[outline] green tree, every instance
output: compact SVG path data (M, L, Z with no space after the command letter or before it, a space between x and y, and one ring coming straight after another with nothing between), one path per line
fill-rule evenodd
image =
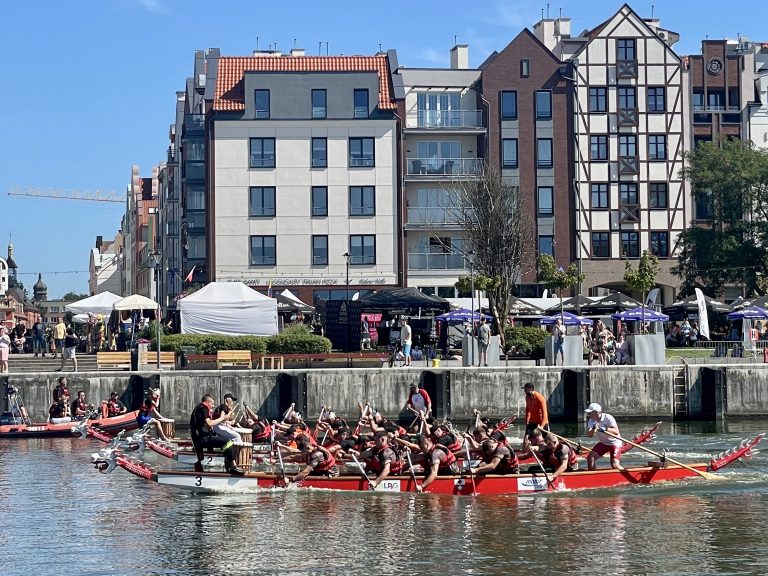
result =
M538 259L538 279L550 290L558 292L560 299L560 306L561 316L563 313L563 292L572 288L584 280L586 275L579 273L577 264L573 263L569 264L568 268L564 269L556 263L553 257L548 254L541 254Z
M698 217L678 238L678 264L671 271L681 278L681 295L690 295L697 287L710 296L717 296L726 284L744 285L748 296L766 288L763 274L768 263L766 247L768 240L768 152L757 149L750 143L725 139L715 143L701 143L691 152L685 155L685 165L680 174L690 182L697 205ZM708 216L706 225L702 226L701 216Z
M625 265L624 281L631 290L641 292L643 308L641 314L641 324L643 331L645 325L644 314L646 297L648 292L652 289L656 282L656 278L660 270L658 258L647 250L644 250L638 263L638 268L634 269L628 260Z
M84 299L89 297L89 294L84 294L78 293L71 291L62 296L62 300L66 301L73 302Z

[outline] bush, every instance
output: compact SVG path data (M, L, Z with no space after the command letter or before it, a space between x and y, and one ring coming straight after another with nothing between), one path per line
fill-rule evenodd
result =
M182 347L195 347L195 354L214 354L219 350L249 350L253 353L261 355L266 354L326 354L331 352L331 342L326 338L311 334L308 329L303 326L291 326L279 334L271 337L182 334L174 334L161 337L161 350L180 353ZM151 346L156 350L156 343L154 339Z
M514 350L514 354L522 356L531 356L531 352L532 352L530 343L526 340L516 339L511 341L507 341L505 347L507 352Z
M507 352L514 346L518 346L529 351L527 354L534 358L539 359L544 357L544 339L547 333L543 330L539 328L529 327L507 327L505 330L505 352Z
M305 325L295 325L287 328L280 334L267 338L266 347L269 354L326 354L330 353L332 349L332 345L329 339L311 333Z

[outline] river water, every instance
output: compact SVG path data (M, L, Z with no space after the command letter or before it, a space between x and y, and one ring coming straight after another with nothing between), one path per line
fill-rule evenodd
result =
M0 441L0 567L6 575L191 574L369 575L533 574L768 574L768 440L763 453L723 471L726 481L695 479L680 483L523 496L473 497L289 490L195 496L141 480L119 469L109 475L100 474L89 464L89 455L102 446L94 440L64 439ZM768 430L768 420L746 420L722 424L664 423L651 448L670 448L669 456L689 462L701 461L751 435ZM167 460L148 452L144 459L159 467L167 467ZM648 423L623 424L622 433L627 437ZM624 463L645 462L647 458L633 451L624 456ZM557 426L554 431L577 437L577 426Z

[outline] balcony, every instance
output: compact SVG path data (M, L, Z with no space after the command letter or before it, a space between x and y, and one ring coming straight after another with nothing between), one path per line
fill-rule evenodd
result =
M428 206L420 207L408 207L407 212L408 220L407 227L436 227L459 226L463 219L462 213L461 209L452 207Z
M199 114L187 114L184 119L183 132L184 135L195 133L203 133L205 130L205 115Z
M408 270L432 270L436 271L443 270L465 270L465 258L461 255L457 254L437 253L412 253L408 252Z
M637 60L618 60L617 63L617 78L637 78L638 74L638 64Z
M481 164L481 160L476 158L413 158L407 160L407 176L425 177L425 179L433 178L443 176L472 176L478 174Z
M406 119L406 129L447 130L455 130L484 128L482 111L478 110L416 110L418 111L408 113Z

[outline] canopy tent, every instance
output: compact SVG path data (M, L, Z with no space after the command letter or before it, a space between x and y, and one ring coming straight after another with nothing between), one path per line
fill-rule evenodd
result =
M740 298L739 300L732 303L732 307L735 309L747 307L751 307L768 308L768 295L762 295L764 296L750 298L746 299Z
M620 292L615 292L589 304L582 306L581 311L584 314L598 314L608 312L617 312L631 309L642 305L641 303L630 297Z
M727 314L727 318L731 320L756 319L768 319L768 311L767 309L755 306L750 306Z
M299 300L292 299L282 294L277 294L274 298L277 303L277 308L279 313L296 313L300 312L303 314L314 314L315 308L304 303Z
M156 310L158 307L158 303L151 299L138 294L135 294L116 301L113 305L113 310Z
M630 321L661 322L669 321L669 316L646 307L641 306L636 308L620 312L612 315L611 318L615 320Z
M509 299L509 315L520 316L524 315L531 316L543 316L543 310L520 298L512 296Z
M682 313L698 313L698 304L695 294L681 300L674 302L669 307L664 307L663 311L671 316L678 315ZM727 304L718 301L710 297L705 295L704 298L707 310L711 312L720 313L726 313L732 311L732 307Z
M473 312L464 308L456 310L453 310L435 317L435 320L451 323L455 323L475 321L476 322L480 320L481 316L479 312ZM488 315L482 315L487 320L492 320L492 316Z
M90 318L89 314L83 313L80 313L73 315L72 320L74 323L81 324L88 324L90 320Z
M447 310L449 306L448 300L435 296L429 296L423 293L416 288L412 287L404 288L396 288L385 288L376 292L367 294L359 300L364 311L384 311L424 309L433 310Z
M240 282L211 282L201 289L180 300L178 304L181 318L181 332L189 334L254 335L263 336L278 334L277 311L277 300L259 293Z
M290 290L286 288L279 294L281 295L297 303L297 304L311 308L314 310L314 307L304 302L294 294Z
M562 310L578 314L580 314L582 307L593 304L596 300L579 294L577 295L563 300L562 305ZM544 312L550 314L559 313L561 310L561 306L559 302L558 303L547 308Z
M89 297L66 305L65 310L74 314L100 314L109 316L113 310L114 303L120 300L122 297L107 291Z
M540 320L540 324L545 325L554 325L558 319L562 318L564 326L587 325L592 325L594 321L568 312L564 312L561 314L557 314L547 317L545 317Z

